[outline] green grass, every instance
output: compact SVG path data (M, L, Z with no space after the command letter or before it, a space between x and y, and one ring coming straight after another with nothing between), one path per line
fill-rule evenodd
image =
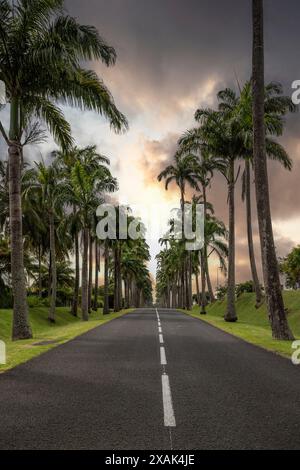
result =
M293 351L291 347L292 342L288 341L279 341L272 338L271 331L267 316L266 307L264 303L259 309L255 309L255 298L254 294L243 294L237 301L237 305L238 323L226 323L223 318L226 308L226 301L221 302L219 301L212 305L207 306L207 316L199 314L200 308L194 305L192 312L184 312L209 323L233 335L241 338L251 343L290 358ZM285 306L288 308L288 321L296 339L300 339L300 291L288 291L284 293Z
M0 310L0 340L4 341L6 345L7 361L6 365L0 365L0 373L12 368L37 356L86 332L98 326L123 315L132 310L127 310L116 314L112 313L107 316L103 316L102 309L92 313L88 322L82 322L80 318L76 318L70 315L70 308L57 308L56 313L56 323L52 325L47 321L48 309L43 307L38 307L30 309L30 322L32 327L34 339L29 340L12 342L11 338L12 320L12 310ZM57 343L43 346L35 346L35 343L43 342L46 341L55 341Z

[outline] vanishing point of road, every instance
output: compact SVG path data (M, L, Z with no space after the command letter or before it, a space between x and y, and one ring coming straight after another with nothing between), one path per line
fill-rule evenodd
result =
M203 322L174 310L140 309L93 330L30 361L0 376L0 449L112 449L116 450L165 449L300 449L300 367L293 366L291 361L246 343Z

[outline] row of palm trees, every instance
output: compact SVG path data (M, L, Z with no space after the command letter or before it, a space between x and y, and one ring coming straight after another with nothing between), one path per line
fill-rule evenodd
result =
M195 249L191 251L186 250L185 240L178 237L177 234L172 235L174 224L174 220L170 221L170 229L171 237L163 238L160 243L165 246L157 256L158 267L156 281L156 289L157 299L160 305L167 308L178 308L191 309L193 302L193 279L195 279L196 289L196 298L198 303L201 308L201 314L206 314L206 306L208 301L215 302L215 297L210 275L209 262L212 256L216 256L225 275L227 268L228 245L227 243L228 233L224 223L215 216L213 206L207 202L206 211L206 218L204 236L205 243L201 249ZM191 202L191 207L193 222L194 226L196 222L196 206L202 198L194 196ZM198 281L201 274L201 289ZM176 225L180 227L180 220L178 220Z
M57 223L61 216L66 200L70 201L72 227L76 264L74 301L72 310L75 315L78 308L79 274L79 226L83 237L82 302L83 319L87 319L91 301L91 285L92 251L97 252L96 264L99 268L98 241L92 241L87 225L92 221L91 207L95 203L94 192L116 188L116 181L111 178L105 165L107 161L90 149L82 154L75 148L70 126L63 115L61 103L87 110L91 110L106 118L115 132L125 131L128 127L127 119L118 109L109 90L95 72L83 66L88 61L101 62L108 67L114 65L116 60L116 51L102 38L94 27L80 24L65 11L63 0L0 0L0 80L5 84L7 101L9 105L9 130L0 120L0 133L8 148L8 163L5 169L5 185L8 190L1 202L9 211L9 217L1 211L1 218L9 222L9 248L11 252L10 275L14 304L12 339L27 339L32 337L28 314L27 291L25 272L24 234L26 219L23 215L24 208L37 196L45 211L44 216L48 223L46 232L39 231L38 226L29 222L34 235L39 241L40 252L45 241L49 239L49 248L51 273L51 304L49 319L54 322L56 289L56 259L59 255ZM27 145L44 141L47 133L40 128L41 123L51 134L61 149L55 163L49 167L40 162L35 169L23 170L23 149ZM106 267L105 280L109 279L108 263L112 249L107 243L105 250ZM135 296L144 288L146 273L143 280L135 284ZM63 178L57 177L63 167ZM119 274L119 305L121 287ZM119 256L118 270L122 262ZM25 184L29 178L29 189ZM147 291L149 296L149 286L147 282Z
M263 298L257 272L257 266L253 247L251 193L252 169L254 173L255 184L265 290L269 316L274 338L291 340L293 336L288 326L282 298L278 267L273 236L269 197L267 166L267 157L279 161L286 169L291 170L292 163L288 155L277 139L283 133L285 116L289 112L295 112L296 108L291 99L283 94L281 85L277 83L264 84L263 63L263 1L253 0L253 78L242 87L238 84L238 93L231 89L222 90L217 94L218 109L198 109L194 115L198 125L185 133L179 141L173 165L168 166L158 177L159 181L166 179L166 190L171 182L175 181L180 191L180 205L184 205L187 186L201 196L204 206L204 219L207 227L211 216L208 214L207 189L215 172L221 173L226 180L228 191L227 195L229 216L228 238L227 285L227 305L224 317L227 322L237 322L237 315L235 301L235 223L236 183L243 165L243 198L246 203L246 214L249 254L252 277L256 295L256 306L259 307ZM204 246L200 252L193 255L196 265L201 267L202 291L201 312L205 314L205 286L210 284L208 268L208 240L206 227L204 239ZM174 241L166 250L159 255L158 294L168 296L168 264L164 259L173 249ZM191 281L182 277L181 286L185 292L186 302L180 302L184 308L191 308ZM186 254L181 265L182 272L188 270L190 279L192 271L190 259L190 255ZM193 272L197 277L197 268ZM225 232L220 240L225 239ZM212 302L214 296L210 294Z
M152 286L147 264L150 258L148 247L143 238L136 240L120 240L119 235L116 240L99 239L96 232L98 220L96 216L98 206L104 202L106 194L118 190L117 180L110 174L108 158L96 152L96 146L80 149L75 147L69 152L57 151L52 154L53 161L47 165L43 161L35 163L33 167L26 165L22 168L21 190L23 214L23 232L25 252L25 270L27 274L27 286L41 298L42 292L44 267L46 266L47 292L50 302L48 319L54 324L57 301L57 282L62 280L62 272L58 277L58 270L64 268L65 274L73 255L75 259L75 273L69 272L69 277L73 290L71 313L77 317L81 298L81 313L83 321L88 321L90 312L99 308L99 288L101 263L104 267L104 281L103 298L104 314L110 313L109 298L111 293L114 301L113 310L118 313L123 307L138 307L151 301ZM1 215L1 230L6 236L8 251L10 243L9 209L4 200L8 201L7 165L1 163L0 200L4 209ZM133 214L128 214L128 224L134 220ZM9 288L9 272L5 283ZM35 279L34 285L29 285L31 279ZM123 291L125 298L123 303Z

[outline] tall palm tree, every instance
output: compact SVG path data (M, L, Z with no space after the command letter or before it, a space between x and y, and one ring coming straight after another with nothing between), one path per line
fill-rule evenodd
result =
M95 237L94 247L94 251L95 271L95 281L94 294L93 303L92 307L94 311L98 311L98 300L99 282L100 262L100 248L97 237Z
M209 154L205 148L201 145L203 141L199 140L199 136L197 131L189 131L182 136L182 137L179 141L179 153L182 155L195 154L195 158L198 158L198 163L196 167L197 178L200 184L202 194L200 199L203 204L204 209L203 214L204 221L206 221L207 211L208 213L207 192L208 188L214 175L215 171L220 171L223 175L226 171L226 162L222 159ZM214 303L215 299L210 280L209 271L207 251L206 241L204 238L203 255L203 265L202 288L206 280L208 285L209 293L211 301Z
M90 236L94 228L95 215L97 208L103 201L102 192L113 191L117 188L117 183L106 166L102 165L98 165L93 168L79 160L75 164L71 172L70 182L66 181L64 187L61 191L61 197L67 200L71 207L76 207L78 220L81 228L83 245L82 264L82 317L84 321L88 321L88 249Z
M71 173L71 184L64 189L70 204L77 207L77 214L80 219L80 223L82 230L82 242L83 246L82 263L82 318L84 321L88 321L88 253L90 234L91 220L96 209L99 204L99 200L95 194L96 180L95 176L84 167L80 161L77 161Z
M251 195L251 186L250 182L251 174L251 164L253 161L253 124L252 109L253 105L252 94L252 83L247 81L242 90L239 86L240 94L238 97L232 89L226 89L219 92L218 96L221 101L220 107L225 111L229 111L231 116L232 123L236 131L241 137L243 142L244 150L245 169L243 175L243 190L242 197L246 202L246 213L248 244L251 271L256 295L256 306L260 306L262 299L262 294L258 277L254 252L252 222ZM266 140L266 148L267 156L271 159L279 161L286 169L291 170L292 163L289 157L281 145L276 141L270 138L269 135L281 136L283 131L284 117L288 111L295 112L297 108L292 102L291 97L283 96L281 84L272 82L265 86L265 96L264 100L265 116Z
M200 127L192 130L187 133L186 140L194 141L194 145L198 145L202 151L223 161L223 165L221 165L219 170L226 179L228 190L229 224L228 257L228 278L227 301L227 309L224 317L225 321L232 322L237 322L237 316L235 302L235 186L239 173L235 173L235 161L242 156L242 142L240 137L231 124L231 115L227 110L223 110L220 103L218 111L207 109L200 109L196 111L195 118L200 123Z
M21 162L20 145L21 137L25 127L24 116L34 115L45 122L58 143L65 149L72 144L70 128L61 111L54 103L60 100L68 104L95 111L107 117L114 128L118 130L126 128L127 122L124 116L118 111L108 90L94 72L84 69L81 64L86 60L101 60L108 66L114 64L116 57L114 49L107 45L95 28L79 24L74 19L62 12L63 0L21 0L12 3L8 0L0 0L0 22L1 26L0 45L0 53L1 61L0 78L6 85L7 97L10 104L10 126L8 134L0 122L0 130L8 146L9 159L10 215L12 258L12 281L14 298L13 339L26 339L32 336L28 318L28 311L24 273L20 179L20 166Z
M109 256L110 252L109 241L107 238L104 242L104 296L103 311L103 315L107 315L110 311L109 306Z
M64 185L59 179L59 174L55 165L46 166L44 162L36 163L37 173L36 172L37 188L40 193L40 198L41 204L48 218L49 236L49 247L51 271L51 298L49 314L48 318L51 323L55 323L56 296L57 294L57 276L56 245L57 220L62 219L63 221L63 205L65 201L62 200L62 192Z
M268 312L272 330L272 334L275 339L292 340L293 336L287 321L281 289L278 264L275 250L270 205L268 176L266 152L265 129L265 113L264 104L265 94L264 71L264 31L263 0L252 0L252 7L253 29L253 72L252 76L253 86L253 130L254 166L257 208L263 270L266 293Z

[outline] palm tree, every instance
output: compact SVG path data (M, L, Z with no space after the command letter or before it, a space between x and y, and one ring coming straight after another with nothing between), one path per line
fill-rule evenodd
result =
M237 133L242 137L244 148L245 169L243 175L243 190L242 197L246 202L246 214L249 256L253 282L256 294L256 305L258 308L262 300L262 294L258 277L254 251L253 240L251 198L251 186L250 182L251 174L251 164L253 161L253 129L252 108L253 104L252 95L252 87L251 82L247 82L242 89L239 87L241 96L237 97L234 91L230 89L221 90L217 95L221 101L220 108L230 112L232 123ZM269 134L266 138L266 146L267 156L271 159L279 161L286 169L291 170L292 166L292 162L281 145L276 141L268 136L273 134L277 136L282 135L284 122L283 119L287 111L296 112L296 107L292 102L291 98L282 95L282 87L280 84L271 82L265 88L265 97L264 101L265 115L265 125L267 133Z
M203 153L217 158L219 160L223 160L223 165L220 165L219 170L226 179L228 190L229 224L228 259L228 278L227 301L227 309L224 317L225 321L232 322L237 322L237 317L235 303L235 186L239 173L236 176L235 169L235 161L242 156L242 142L240 137L231 124L230 120L231 116L229 112L222 109L221 103L218 111L207 109L200 109L196 111L195 118L200 123L200 127L187 132L186 139L195 143L192 145L198 145Z
M78 160L75 164L71 172L70 182L65 181L64 187L61 192L61 197L68 201L68 204L72 207L76 207L79 224L81 228L83 245L82 266L82 317L84 321L88 321L88 257L89 239L94 227L95 214L98 206L103 202L102 192L113 191L117 188L117 183L106 166L102 165L90 166L84 161Z
M95 28L78 24L74 18L62 13L63 0L20 0L13 4L8 0L2 0L0 4L0 22L1 26L0 45L1 68L0 79L5 83L10 107L10 126L8 134L0 122L0 130L8 146L9 159L10 215L12 255L12 280L14 299L13 339L25 339L33 336L29 325L24 272L20 178L20 166L21 162L20 147L21 137L25 127L24 117L34 115L39 119L43 120L62 148L68 148L72 143L70 128L61 111L54 103L60 100L68 104L95 111L106 116L117 131L127 127L126 118L118 111L108 90L94 72L84 69L81 64L84 60L102 60L108 67L116 61L116 53L99 35Z
M254 159L255 186L256 190L257 209L261 247L263 270L268 312L272 330L273 337L276 339L287 340L294 340L293 335L289 327L286 316L281 289L278 264L276 256L273 233L270 205L268 176L266 152L265 129L265 112L264 105L265 95L264 72L264 31L263 8L263 0L253 0L252 5L253 9L252 13L253 17L253 73L252 77L253 85L253 137Z
M63 211L63 205L66 201L62 201L62 192L64 185L59 179L59 174L55 165L46 166L44 162L36 163L37 173L36 172L37 187L40 197L41 204L48 218L50 263L51 269L51 301L48 319L51 323L55 323L56 296L57 290L57 277L56 244L57 220L62 219ZM33 191L37 188L32 187Z
M196 168L198 163L197 158L193 155L186 155L182 156L177 153L174 158L174 165L170 165L161 172L158 177L158 181L166 180L165 183L165 189L168 190L169 186L172 182L176 183L180 190L181 199L180 200L182 215L184 214L185 195L186 189L186 185L189 184L191 188L198 190L199 189L198 184L196 172Z
M83 254L82 255L82 319L87 322L88 319L88 253L90 233L90 223L94 213L99 204L99 200L95 194L96 180L95 175L88 172L87 168L84 167L80 161L77 161L71 172L71 185L65 187L66 196L73 207L76 206L77 210L77 215L79 218L82 231Z
M109 304L109 241L107 238L104 242L104 298L103 311L103 315L106 315L110 313Z
M93 310L96 311L98 310L98 298L99 282L100 262L100 247L98 241L97 236L95 237L94 250L95 270L95 284L94 291L93 306Z

